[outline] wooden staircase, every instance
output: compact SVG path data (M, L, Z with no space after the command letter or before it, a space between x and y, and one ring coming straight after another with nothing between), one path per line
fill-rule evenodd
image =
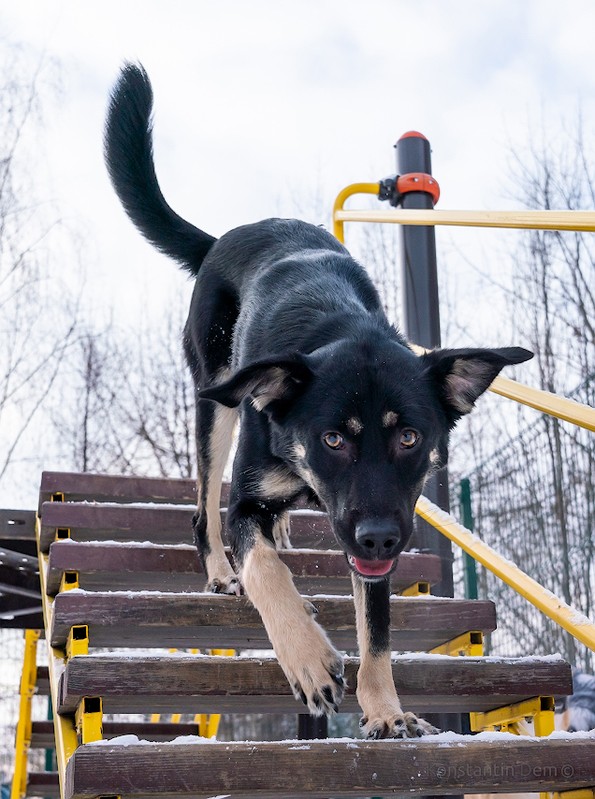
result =
M546 739L503 732L463 736L448 733L423 739L371 741L341 739L258 742L222 742L197 737L197 724L128 720L128 714L295 713L302 711L273 655L228 657L163 650L172 649L231 647L237 650L262 650L271 647L258 616L246 598L201 593L205 576L191 541L190 522L196 489L191 481L44 473L40 492L39 541L48 643L53 647L49 670L38 669L38 691L51 691L59 719L56 740L63 767L63 799L91 799L95 797L350 797L573 790L591 798L595 779L595 734L554 734ZM392 646L394 679L404 708L423 714L441 712L471 713L472 726L513 730L523 716L534 715L536 731L547 734L553 725L553 697L572 692L570 667L559 658L478 658L483 635L496 629L496 614L492 602L445 599L428 596L428 586L440 579L440 563L434 555L404 553L394 578L391 605ZM318 607L320 621L338 647L350 651L356 648L354 614L347 566L342 554L332 550L334 543L325 515L302 507L291 514L292 549L282 553L300 589ZM29 774L27 796L59 796L56 774ZM355 712L356 657L346 660L348 687L341 712ZM47 722L33 722L31 746L47 747L52 735ZM80 745L68 753L68 740L73 741L76 729ZM118 716L102 723L103 714Z

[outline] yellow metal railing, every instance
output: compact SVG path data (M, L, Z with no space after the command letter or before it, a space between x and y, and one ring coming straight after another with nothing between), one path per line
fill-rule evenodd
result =
M501 579L546 615L595 652L595 624L588 618L558 598L532 578L460 524L450 515L424 497L419 498L415 511L426 521Z
M344 243L344 221L385 222L414 225L450 225L528 229L559 230L587 232L595 232L595 212L591 211L489 211L485 212L420 210L345 211L343 207L348 198L357 194L378 194L379 183L354 183L339 191L333 207L333 227L335 236ZM491 385L489 390L507 398L563 420L595 432L595 409L557 395L519 383L506 377L498 376ZM415 348L420 352L426 351L421 348Z
M407 225L452 225L457 226L595 232L595 211L498 211L364 210L346 211L343 206L347 199L356 194L378 194L379 183L355 183L344 188L337 196L333 209L333 229L336 237L344 243L344 222L393 223ZM416 512L426 521L501 579L546 615L595 652L595 624L542 586L460 524L451 516L422 496L416 505ZM543 390L533 388L499 375L492 383L489 390L514 401L578 426L595 432L595 409ZM413 347L420 354L427 351L420 347Z

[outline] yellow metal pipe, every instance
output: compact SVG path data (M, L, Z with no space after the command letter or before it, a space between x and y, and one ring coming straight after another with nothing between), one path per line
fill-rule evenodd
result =
M595 624L588 618L567 604L522 571L514 564L499 554L460 524L450 515L422 496L418 501L416 511L423 519L469 554L555 622L592 650L595 651Z
M452 226L570 231L589 232L595 231L595 211L589 211L475 211L419 210L344 210L336 205L333 215L335 225L342 225L346 222L387 223L423 226Z
M489 390L500 395L586 429L595 432L595 409L549 392L527 386L518 382L502 376L498 376L491 385Z
M374 183L358 183L350 184L340 191L335 200L333 208L333 232L335 236L341 243L345 243L343 221L339 221L339 213L342 213L344 204L348 198L356 194L369 194L378 195L379 187L379 182Z

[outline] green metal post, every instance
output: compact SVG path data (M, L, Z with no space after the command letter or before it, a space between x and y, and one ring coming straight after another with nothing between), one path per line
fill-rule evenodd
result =
M460 503L462 522L464 526L472 532L474 529L474 520L472 510L470 480L464 477L460 482ZM476 567L476 561L472 556L463 551L465 596L469 599L478 599L478 591Z

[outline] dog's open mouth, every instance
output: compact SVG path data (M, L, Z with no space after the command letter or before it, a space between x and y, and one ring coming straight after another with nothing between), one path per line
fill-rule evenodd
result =
M366 560L350 555L346 555L350 565L357 573L364 577L381 577L387 575L392 569L396 559L384 560Z

